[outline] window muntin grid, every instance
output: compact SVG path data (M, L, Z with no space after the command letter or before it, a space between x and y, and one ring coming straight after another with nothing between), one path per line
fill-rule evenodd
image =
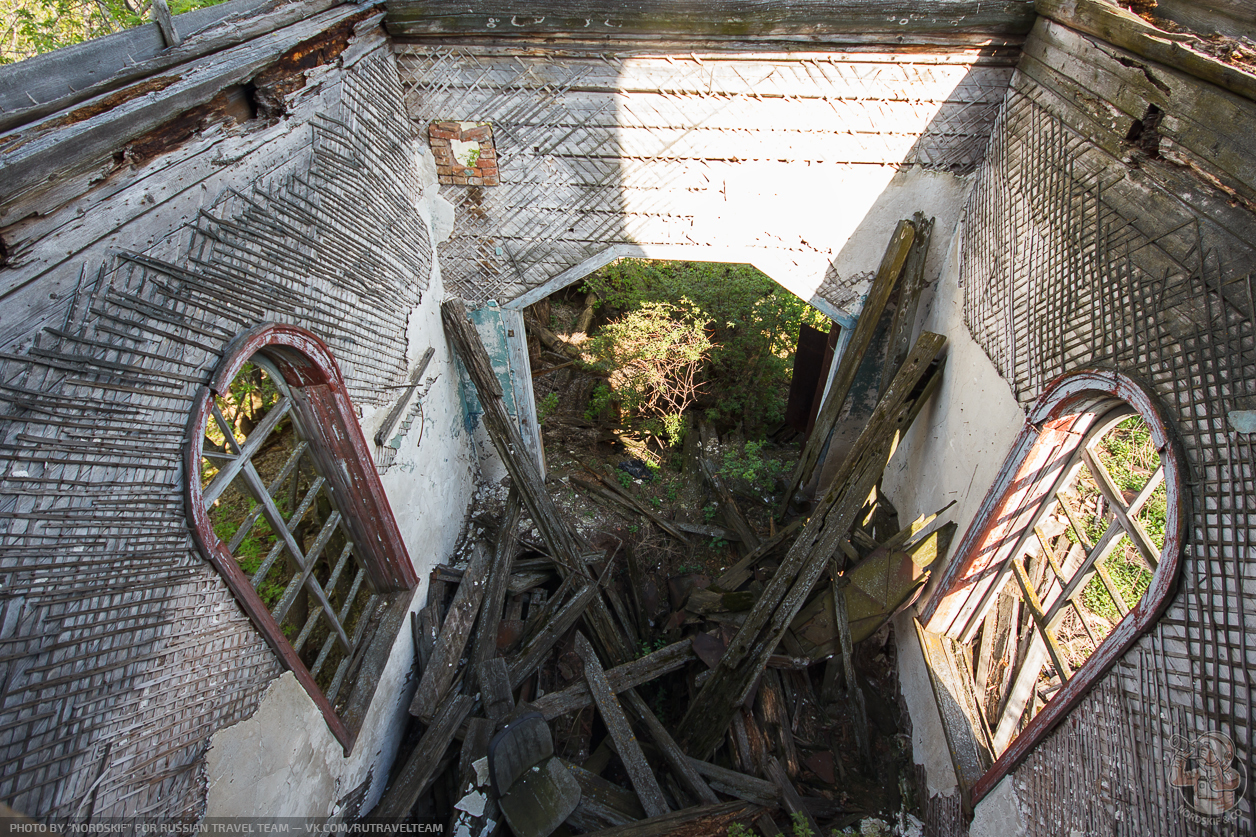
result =
M218 369L200 393L189 418L185 465L185 501L195 544L227 582L240 605L314 701L348 754L374 690L374 675L363 680L362 671L380 672L376 643L391 643L389 632L417 579L335 362L323 342L304 329L270 323L240 334L226 349ZM265 390L264 397L253 402L248 427L223 411L233 383L243 374L255 375L252 384ZM222 501L234 506L229 526L223 527Z
M260 422L245 435L240 426L254 417L241 408L230 422L224 412L232 399L230 393L216 396L205 430L202 452L203 503L218 535L231 537L226 547L328 700L338 709L345 674L379 600L370 583L365 566L355 556L353 539L343 525L343 516L318 467L308 456L309 442L291 408L292 398L280 375L266 359L254 356L232 383L232 390L242 381L257 380L249 395L254 416L260 413Z
M1184 458L1156 400L1148 390L1124 374L1107 370L1081 370L1056 378L1036 402L1019 437L920 619L926 627L964 645L971 644L1005 585L1013 587L1018 601L1027 599L1020 575L1029 571L1024 559L1047 513L1060 506L1061 496L1083 469L1090 472L1119 526L1108 526L1079 551L1070 549L1056 562L1067 581L1061 581L1047 561L1042 564L1048 597L1038 596L1039 619L1026 635L1046 646L1041 627L1050 635L1072 608L1068 601L1087 587L1100 572L1094 570L1125 537L1154 570L1142 596L1124 612L1118 622L1054 692L1023 729L1013 707L1014 727L990 730L983 715L974 734L995 751L996 760L970 791L974 804L1001 780L1080 700L1110 666L1161 616L1176 586L1182 553L1186 504ZM1111 488L1109 471L1093 448L1110 429L1135 414L1145 424L1160 462L1147 481L1129 500ZM1138 519L1140 510L1163 484L1165 514L1161 549L1157 549ZM1052 665L1059 666L1048 646L1041 651ZM1060 534L1049 536L1047 546L1058 547ZM981 658L974 654L974 675ZM998 720L1009 714L1001 705ZM1001 752L993 748L998 736ZM1023 649L1014 649L1018 660Z

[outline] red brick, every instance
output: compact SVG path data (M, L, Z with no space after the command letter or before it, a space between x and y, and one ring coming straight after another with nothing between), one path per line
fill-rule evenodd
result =
M498 166L494 163L490 163L488 164L482 164L478 167L481 175L486 176L494 176L498 174Z
M462 131L462 139L465 141L483 141L491 139L491 130L490 126L485 125L467 129Z
M475 170L471 168L463 167L459 173L463 176L471 176L475 174Z
M453 176L452 181L454 185L468 185L468 178L465 176Z
M439 174L438 177L438 182L443 185L453 185L454 179L451 175Z
M467 180L468 185L476 186L480 186L484 185L483 178L476 176L469 176Z
M450 140L439 138L429 138L429 146L434 149L441 149L448 150L450 147Z
M484 186L499 186L499 178L496 176L487 176L487 175L482 178Z
M482 161L487 161L491 162L497 159L494 147L490 144L481 143L480 155L479 159Z
M440 122L430 123L443 131L453 132L456 134L461 131L461 126L459 122L447 121Z
M452 167L454 163L452 155L446 150L443 154L439 152L434 154L435 163L439 166L443 166Z
M459 136L459 132L455 131L448 131L434 127L429 127L429 138L432 140L444 140L457 139Z

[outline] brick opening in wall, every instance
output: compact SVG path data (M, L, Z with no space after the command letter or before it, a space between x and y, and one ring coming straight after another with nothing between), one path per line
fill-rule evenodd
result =
M435 158L439 182L443 185L462 185L476 187L500 185L498 163L491 124L486 122L435 121L429 124L429 143Z

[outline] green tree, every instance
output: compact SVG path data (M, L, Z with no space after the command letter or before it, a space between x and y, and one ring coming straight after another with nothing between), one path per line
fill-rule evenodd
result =
M674 446L684 435L684 412L697 396L701 385L701 374L712 347L699 314L691 305L683 302L643 302L620 318L606 325L585 345L584 359L596 369L608 375L613 396L623 410L644 420L644 430Z
M151 10L151 0L0 0L0 64L11 63L62 47L131 28L147 21ZM172 13L177 14L217 4L224 0L170 0L169 5Z
M614 311L632 312L647 304L670 303L683 307L702 323L712 345L700 378L702 382L700 405L710 419L727 428L741 424L749 435L782 420L792 371L792 359L802 322L826 330L831 323L816 310L752 266L685 262L658 262L624 259L597 272L585 282Z

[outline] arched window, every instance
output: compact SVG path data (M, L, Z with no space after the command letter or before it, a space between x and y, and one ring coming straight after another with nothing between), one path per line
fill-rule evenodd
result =
M1177 580L1184 526L1183 459L1151 394L1119 372L1088 370L1064 375L1050 385L1029 413L1027 423L921 618L927 628L966 647L980 727L973 735L993 762L970 790L974 805L1071 709L1094 683L1164 611Z
M294 326L267 324L240 335L229 345L208 386L202 387L189 420L185 459L187 508L196 545L227 582L239 602L278 655L311 695L346 752L350 751L381 666L379 655L367 652L376 639L390 648L417 580L335 363L326 346L315 335Z

